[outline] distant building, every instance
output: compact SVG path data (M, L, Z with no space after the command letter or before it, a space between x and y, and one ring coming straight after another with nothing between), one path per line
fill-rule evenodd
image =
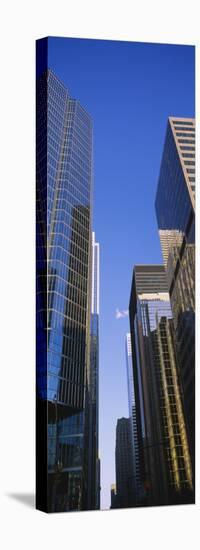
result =
M133 357L133 370L136 400L136 414L137 422L140 426L139 453L141 460L143 486L146 493L146 504L153 505L192 502L193 498L192 470L183 407L175 338L175 334L164 266L158 265L142 265L134 267L130 304L130 320Z
M195 466L195 119L170 117L168 121L155 204L159 232L167 278L168 289L173 313L178 349L186 419L193 469L193 479Z
M131 335L126 333L126 353L127 373L128 395L129 408L129 412L131 431L131 437L133 453L133 500L137 505L142 499L142 490L140 476L139 449L138 442L137 424L136 413L135 395L133 373L132 351L131 346Z
M134 486L133 484L134 480L133 461L132 446L130 418L122 418L117 420L116 435L115 461L116 469L116 483L117 503L117 507L121 508L133 506L134 502L133 496L134 492Z
M111 486L111 504L110 508L113 509L118 508L117 501L116 486L117 485L113 484Z

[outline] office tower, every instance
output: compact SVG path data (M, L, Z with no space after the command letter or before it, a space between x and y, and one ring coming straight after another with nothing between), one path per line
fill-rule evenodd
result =
M88 494L88 505L89 509L100 509L100 472L99 449L99 419L98 415L99 405L99 244L95 240L95 233L92 231L92 268L91 301L91 328L90 351L90 385L89 408L89 423L90 427L89 432L89 457Z
M86 395L89 391L90 379L90 301L91 286L90 273L91 220L90 205L92 170L92 119L78 101L72 98L64 85L50 69L37 76L37 106L37 255L37 435L37 507L47 512L75 510L80 510L86 507L88 449L85 443L85 423ZM41 57L47 50L47 38L37 42L37 56Z
M116 500L118 508L129 507L134 505L133 493L134 489L133 480L134 480L133 461L132 446L130 418L122 418L117 420L116 433L115 463L116 469L116 492L117 496Z
M133 273L129 310L131 341L132 352L133 372L136 412L136 418L138 438L139 455L140 473L141 483L145 494L148 495L149 489L149 475L147 470L147 466L145 462L144 450L145 442L145 421L144 416L143 393L138 342L137 309L137 305L138 295L144 292L150 293L153 292L167 292L167 285L165 271L163 266L146 265L142 266L135 266Z
M174 328L164 265L140 265L134 267L129 310L133 359L133 371L135 392L136 414L139 436L138 440L142 482L146 495L146 504L153 505L192 502L193 498L192 470L184 414L178 361L177 357Z
M131 335L126 333L126 354L127 374L128 396L129 409L129 413L131 429L131 438L133 453L133 500L137 505L142 499L142 490L140 476L139 452L137 427L136 412L135 395L133 373L132 353L131 344Z
M157 191L155 205L164 263L166 269L168 288L174 320L177 341L182 383L184 398L184 404L194 476L195 460L195 123L194 119L170 117L168 121Z
M110 509L114 509L118 507L117 505L117 501L116 486L117 485L113 484L111 486L111 504Z

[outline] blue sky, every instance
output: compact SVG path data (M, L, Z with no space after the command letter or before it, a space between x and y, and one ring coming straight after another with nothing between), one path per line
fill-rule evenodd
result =
M128 415L128 406L125 351L125 335L129 328L128 317L116 319L115 310L128 310L133 266L138 263L160 263L162 260L155 216L154 203L167 121L168 116L194 117L194 47L114 41L61 38L49 38L48 64L62 80L74 98L79 99L83 107L90 113L93 120L94 136L94 186L93 229L100 244L100 447L101 469L101 507L105 509L110 507L110 486L115 480L115 433L117 418Z

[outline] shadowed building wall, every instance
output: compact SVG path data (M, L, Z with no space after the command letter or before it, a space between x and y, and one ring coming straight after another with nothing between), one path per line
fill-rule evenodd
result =
M117 420L116 435L115 461L116 469L116 496L115 503L118 508L129 507L133 506L134 502L134 487L133 482L134 478L133 463L133 454L131 432L131 426L129 418L122 418Z
M141 484L140 473L140 469L139 452L138 443L137 420L136 409L134 384L133 371L132 350L131 345L131 335L127 333L126 338L126 353L127 375L128 397L129 408L129 412L131 431L131 438L133 457L133 501L135 505L141 502L143 498L143 492Z
M89 469L88 480L88 505L89 509L100 509L100 471L99 448L99 244L95 240L95 233L92 231L92 260L91 295L91 324L90 359L90 385L89 408L89 461L88 465Z

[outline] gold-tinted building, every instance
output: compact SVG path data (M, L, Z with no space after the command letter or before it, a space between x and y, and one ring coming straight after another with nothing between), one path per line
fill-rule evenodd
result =
M191 454L194 479L195 455L195 119L170 117L168 121L155 204L160 238L170 298L174 320L181 373L181 381L184 399L184 407Z
M143 463L143 485L145 492L143 503L152 505L180 503L193 501L193 486L191 461L183 406L179 367L176 347L175 334L169 295L166 290L167 284L164 266L135 266L133 278L130 306L130 318L133 354L133 367L134 383L136 391L136 411L137 421L141 421L140 435L140 446L141 466Z

